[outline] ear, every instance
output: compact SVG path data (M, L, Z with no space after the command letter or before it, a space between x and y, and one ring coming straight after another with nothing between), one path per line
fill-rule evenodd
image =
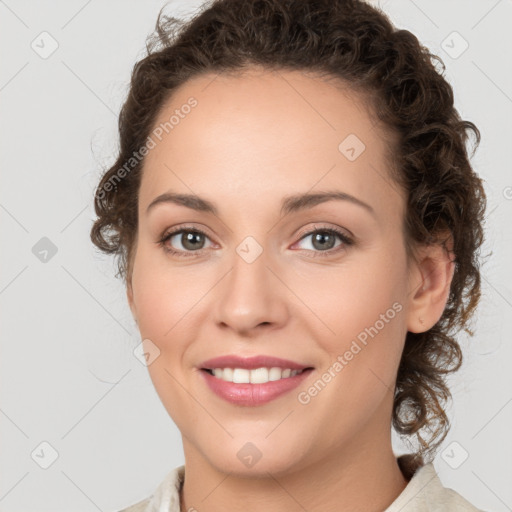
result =
M439 243L422 246L416 253L416 260L412 265L409 277L409 295L407 325L408 331L416 333L425 332L435 325L441 317L445 308L450 292L450 288L455 268L453 249L453 240L450 233L445 247Z

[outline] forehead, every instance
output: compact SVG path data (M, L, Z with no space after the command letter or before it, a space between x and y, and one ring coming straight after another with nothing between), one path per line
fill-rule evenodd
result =
M308 191L315 187L322 189L341 189L370 203L381 202L386 207L394 186L389 177L387 158L392 140L378 124L365 97L339 82L329 81L298 71L272 71L255 68L242 74L206 74L191 79L176 90L163 106L154 125L152 135L156 146L146 155L140 194L141 206L147 205L154 196L170 189L185 193L195 193L222 204L222 196L231 197L237 193L257 199L262 193L267 200L275 195L276 206L281 196Z

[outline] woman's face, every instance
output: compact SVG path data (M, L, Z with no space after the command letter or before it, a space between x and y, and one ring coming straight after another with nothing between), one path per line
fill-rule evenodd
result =
M128 300L150 355L148 371L162 402L182 433L186 459L200 459L225 472L248 474L288 471L353 450L378 449L390 441L390 423L395 377L411 315L409 306L416 284L407 269L403 236L404 196L391 182L386 165L383 132L367 112L361 99L299 72L253 73L238 77L203 75L184 84L164 107L155 125L140 187L138 236ZM253 356L262 355L292 360L302 367L313 367L293 389L269 401L254 404L234 403L211 391L202 362L223 355ZM188 205L162 200L147 209L156 197L170 193L196 196L201 199ZM340 194L341 199L291 201L290 197L328 192ZM158 242L174 228L203 231L205 235L183 232L171 236L163 245ZM214 212L199 208L203 200L214 206Z

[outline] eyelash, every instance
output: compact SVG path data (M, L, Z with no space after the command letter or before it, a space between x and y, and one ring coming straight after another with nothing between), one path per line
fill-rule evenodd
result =
M170 248L166 243L169 240L175 235L184 232L201 234L208 238L208 235L202 230L198 228L186 226L179 226L171 231L164 234L157 243L167 253L179 257L191 257L200 256L203 250L203 249L195 251L183 251ZM343 243L336 247L325 251L314 251L315 255L309 257L328 257L350 246L354 245L354 241L343 232L335 228L329 227L324 228L319 228L306 232L299 237L299 242L308 236L318 233L327 233L337 235Z

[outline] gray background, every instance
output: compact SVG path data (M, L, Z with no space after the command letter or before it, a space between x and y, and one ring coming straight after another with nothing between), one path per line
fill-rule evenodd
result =
M3 241L0 256L1 349L0 368L2 396L0 412L2 474L0 480L0 511L114 511L148 496L169 470L184 462L180 434L160 403L145 368L131 353L140 339L128 307L122 282L114 278L114 260L98 253L90 241L93 190L103 168L113 161L117 140L117 115L125 95L132 66L143 55L145 38L153 29L162 1L80 0L54 1L0 0L0 37L1 161L0 215ZM459 336L466 357L462 370L450 379L455 400L448 410L453 426L434 463L444 484L458 491L481 509L499 511L512 510L512 391L510 330L512 326L512 236L509 228L512 217L511 127L512 111L512 68L510 64L512 0L417 0L379 1L396 25L410 30L445 62L447 79L454 85L457 106L463 118L474 121L484 136L472 163L484 179L489 202L485 253L494 252L483 265L483 295L473 338ZM186 16L201 2L171 2L166 11ZM53 450L59 455L47 469L40 467L51 463ZM52 55L46 56L54 43L59 45ZM405 451L395 437L397 453Z

